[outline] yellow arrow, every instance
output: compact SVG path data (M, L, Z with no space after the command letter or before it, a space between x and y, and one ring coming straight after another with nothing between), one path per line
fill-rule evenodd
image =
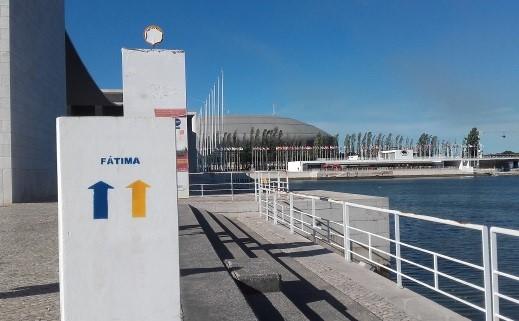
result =
M140 180L137 180L126 187L132 189L132 217L139 218L146 217L146 188L148 188L151 186Z

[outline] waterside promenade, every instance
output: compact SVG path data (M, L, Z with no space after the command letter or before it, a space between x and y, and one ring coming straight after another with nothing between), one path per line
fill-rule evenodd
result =
M298 235L292 235L282 228L268 223L258 215L257 205L252 194L234 196L233 202L229 197L215 197L193 198L183 201L179 205L181 295L184 320L465 320L462 317L445 308L406 289L400 289L391 281L368 270L355 263L346 263L343 257ZM0 208L0 238L2 242L0 253L0 320L59 320L59 308L57 217L57 203L42 204L21 204ZM261 293L247 290L233 279L224 264L225 259L261 259L268 262L272 269L281 275L281 288L279 292Z

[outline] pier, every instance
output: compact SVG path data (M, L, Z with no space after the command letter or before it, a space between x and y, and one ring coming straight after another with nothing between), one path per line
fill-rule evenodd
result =
M259 217L253 194L237 196L234 201L226 197L210 197L184 201L180 206L180 249L181 297L185 320L400 320L414 320L412 311L404 312L403 307L417 309L414 313L425 312L430 316L422 320L438 320L437 315L446 315L442 320L464 320L460 316L410 291L396 287L388 280L356 264L345 264L339 255L300 236L287 234L283 229L266 222ZM59 287L57 275L58 248L57 239L57 203L43 204L19 204L0 209L1 230L0 234L3 241L0 297L1 302L0 319L4 321L35 320L59 320ZM244 293L228 272L222 260L231 258L262 258L270 261L273 268L280 273L284 283L282 291L270 293ZM421 303L426 309L418 310ZM383 295L393 296L384 300ZM31 228L21 228L22 224Z
M371 215L371 223L376 222L373 211L379 211L449 224L461 225L465 228L478 230L482 227L412 214L401 213L387 209L387 199L331 192L327 198L322 191L292 193L281 190L263 184L257 179L257 193L196 197L180 201L179 207L181 298L184 320L468 320L458 314L394 282L382 273L383 268L391 269L386 251L394 251L387 244L391 238L387 237L381 242L375 241L375 235L392 234L387 220L378 220L378 224L369 224L368 220L355 222L355 215ZM57 203L43 204L19 204L1 208L2 229L0 233L4 244L2 248L2 282L0 319L8 321L31 317L36 320L57 320L59 315L57 268ZM259 259L267 263L267 273L279 273L281 280L280 291L267 292L251 291L234 279L224 261L230 259L255 262ZM345 253L340 235L342 216L334 217L332 204L347 204L352 207L351 230L361 234L359 226L376 227L363 242L351 232L351 249ZM494 228L489 231L493 239L502 233L517 236L517 232ZM516 277L493 268L494 276ZM437 276L443 274L436 264L431 272ZM488 266L476 268L489 274ZM443 254L431 253L436 261ZM354 214L354 206L364 211ZM490 307L484 304L478 309L485 310ZM494 297L507 296L494 292ZM277 188L277 179L271 182ZM291 215L290 194L293 203ZM484 285L483 289L487 294L488 288ZM354 239L359 241L354 247ZM301 220L301 215L308 217Z
M180 274L181 299L183 320L469 320L463 316L410 289L409 285L421 286L474 309L483 320L513 320L517 318L519 302L501 285L511 285L503 280L519 281L507 265L497 265L500 249L498 240L504 237L519 237L519 231L441 219L429 216L392 210L387 198L316 190L301 192L289 192L289 182L283 173L257 173L250 189L245 193L231 195L229 186L217 185L221 191L213 195L195 196L179 201ZM2 240L0 275L1 320L12 321L23 319L55 320L59 318L59 283L57 275L58 254L57 229L57 203L40 204L17 204L0 208L0 236ZM399 222L406 219L471 233L481 251L482 262L470 262L450 254L422 247L405 239ZM461 297L442 288L445 278L480 293L478 298ZM470 272L481 276L481 284L450 273L445 264L449 261L465 266ZM407 255L409 248L430 257L432 264L411 260ZM429 273L432 277L432 284L417 278L411 268ZM502 302L514 305L512 310L500 311ZM229 260L236 262L239 273L233 273ZM255 278L257 287L252 289L248 281ZM279 277L277 285L273 281L272 275Z

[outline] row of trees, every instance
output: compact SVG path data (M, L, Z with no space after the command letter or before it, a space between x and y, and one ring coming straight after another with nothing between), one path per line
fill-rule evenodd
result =
M324 135L319 132L314 138L289 137L284 134L283 130L276 127L272 129L263 129L261 132L260 129L251 128L248 136L244 132L240 138L236 129L233 133L228 132L224 132L221 147L243 147L248 144L252 147L274 147L283 145L288 146L338 146L338 134L334 136Z
M411 149L420 157L445 156L450 156L461 155L462 151L465 150L465 154L472 157L478 156L479 142L479 133L476 127L472 129L464 140L463 145L459 145L456 141L452 142L447 140L439 140L438 136L426 133L422 133L415 144L413 138L397 135L370 132L346 134L344 140L344 153L346 156L353 155L357 155L362 158L375 158L380 151L396 149Z
M463 145L444 140L439 140L437 136L426 133L421 134L416 143L413 138L400 135L377 133L371 131L346 134L344 140L343 147L339 149L338 135L331 136L318 133L314 138L304 139L287 137L281 128L275 127L271 129L259 129L251 128L248 135L243 133L240 138L237 132L224 132L220 145L217 147L216 154L210 157L212 163L234 163L239 160L239 168L260 167L258 164L252 164L260 160L264 163L261 167L269 167L269 163L278 163L283 161L302 160L311 160L322 157L328 157L339 158L357 154L362 159L378 157L379 152L386 150L399 149L412 149L417 156L421 157L444 156L464 156L477 157L479 149L479 131L473 127L464 140ZM216 165L221 168L224 165Z
M236 130L233 132L224 132L221 147L242 147L246 145L249 145L257 147L273 147L283 145L303 145L307 144L312 145L313 139L301 139L285 136L284 131L275 126L273 129L263 129L261 132L260 129L251 128L248 135L244 133L240 138Z
M393 134L374 133L370 131L370 132L346 134L344 141L344 151L346 155L358 155L362 158L372 158L377 156L380 151L394 149L410 149L413 145L413 139L399 135L393 136Z

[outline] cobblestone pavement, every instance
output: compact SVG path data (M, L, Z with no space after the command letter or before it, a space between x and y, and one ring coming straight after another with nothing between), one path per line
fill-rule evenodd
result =
M57 203L52 203L38 204L18 204L6 207L0 207L0 321L50 321L59 320L58 252Z

